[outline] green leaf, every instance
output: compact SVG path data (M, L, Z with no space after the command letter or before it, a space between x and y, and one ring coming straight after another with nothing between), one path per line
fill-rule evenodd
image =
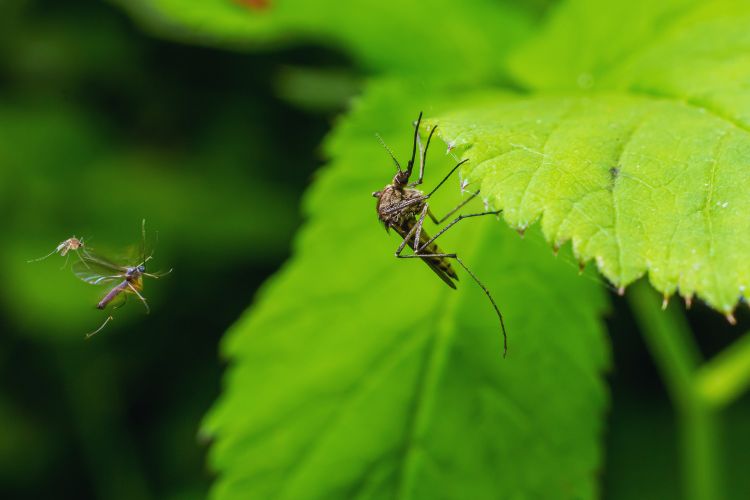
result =
M340 498L593 498L601 457L598 443L607 396L601 375L608 359L600 317L606 304L601 286L578 276L576 267L561 265L532 231L525 240L489 216L458 224L438 240L444 249L458 252L492 292L504 314L509 334L509 354L504 360L497 318L482 291L461 271L458 291L446 287L422 262L393 258L399 239L385 233L375 214L375 201L369 194L390 181L394 167L373 135L377 130L402 160L410 150L411 124L421 106L443 106L454 97L425 90L417 98L411 85L383 82L371 86L352 115L341 122L326 148L334 161L322 171L304 204L310 221L297 236L294 259L263 290L257 302L230 331L222 349L232 362L226 377L224 394L207 419L204 431L215 438L210 461L220 474L213 491L215 498L335 499ZM426 187L435 186L455 162L432 150L426 174ZM432 205L441 214L460 200L457 177L445 184ZM465 209L481 212L481 202Z
M492 205L505 211L505 219L512 225L523 229L540 219L545 237L557 247L571 239L576 257L583 262L594 259L600 271L618 287L624 287L647 272L653 285L668 297L678 290L685 298L697 294L714 307L729 316L750 282L750 262L744 253L750 242L750 132L750 57L750 4L733 2L632 2L617 4L579 0L566 3L537 38L511 58L516 76L538 92L530 97L484 99L481 105L460 107L458 111L436 120L447 143L468 149L463 156L471 160L462 174L481 185L482 192ZM616 30L616 26L633 26L633 30Z
M141 0L137 2L119 0L119 4L158 32L179 38L211 44L238 47L252 47L311 41L338 48L349 54L367 69L410 75L431 75L454 80L469 81L496 77L505 73L503 55L527 34L532 24L532 15L511 2L493 2L479 1L459 3L448 0L436 0L427 5L416 2L401 2L393 0L361 0L353 2L288 0L284 1L268 0L265 7L253 8L249 2L226 0Z

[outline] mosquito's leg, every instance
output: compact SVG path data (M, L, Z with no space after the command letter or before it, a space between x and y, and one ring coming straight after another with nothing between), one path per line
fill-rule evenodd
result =
M67 252L65 261L62 267L60 268L61 270L66 268L69 261L70 254L68 253Z
M91 259L93 258L91 253L88 248L89 247L85 247L79 250L79 252L83 254L83 256L87 259Z
M436 234L430 239L418 248L418 251L424 249L454 225L460 221L467 218L476 217L486 215L496 215L502 212L502 210L498 210L496 211L490 211L479 213L472 214L460 215L443 228Z
M420 240L421 232L426 215L429 209L428 205L426 203L425 205L416 224L415 223L416 230L415 234L414 247L415 249L419 248L419 244Z
M143 303L147 313L148 315L150 312L150 308L146 300L130 282L129 281L127 285L131 290L131 291L135 293L137 296L142 302Z
M109 321L113 320L113 317L110 315L98 329L94 331L87 334L86 334L85 338L88 339L99 332L100 331L107 325Z
M422 196L418 197L412 198L391 207L382 213L388 214L396 212L401 212L405 208L412 205L422 202L428 199L429 196Z
M158 279L165 276L169 275L173 270L171 267L169 270L165 272L151 273L145 273L144 271L143 275L151 278Z
M57 248L45 256L38 258L25 261L28 263L37 262L45 259L58 252L59 250L59 248Z
M424 150L422 145L421 136L420 134L417 134L417 144L419 152L420 160L420 172L419 179L414 182L409 184L410 187L416 186L421 184L423 175L424 167L424 160L423 162L424 154Z
M405 236L396 251L395 254L396 257L400 257L401 252L403 251L405 247L409 240L416 230L417 228L416 224L412 226L412 227Z
M445 215L445 216L438 220L433 219L436 225L442 224L444 222L452 215L462 208L472 200L478 195L480 191L478 190L473 193L467 198Z
M424 219L424 218L428 209L427 204L422 211L419 220L415 223L404 237L402 242L400 244L395 253L395 257L399 257L402 252L407 244L410 238L416 233L414 248L418 248L419 236Z
M440 225L446 220L453 214L459 210L474 198L478 195L479 191L477 191L470 196L470 197L463 201L457 206L449 212L441 219L437 219L433 213L429 209L427 214L435 225Z
M503 337L503 344L504 346L503 357L507 356L507 335L504 323L503 317L496 303L487 288L467 266L463 262L455 253L442 253L424 254L417 253L413 254L396 256L399 258L427 258L431 257L450 258L454 259L461 265L484 292L490 301L499 319Z
M118 304L113 306L113 309L118 309L122 307L126 304L128 299L128 295L126 294L121 294L121 295L123 298L122 302Z
M423 114L421 111L416 122L413 143L413 147L411 157L409 161L408 161L406 173L407 173L407 178L411 175L414 163L416 156L417 144L420 139L419 134L419 128Z
M412 187L422 184L423 180L427 151L429 147L431 139L438 125L434 125L430 131L427 142L423 150L422 148L421 139L417 134L417 142L419 147L420 155L420 168L419 177L417 181L408 185Z
M83 259L79 250L75 250L75 252L80 261L86 266L86 268L90 269L90 267L87 262ZM67 264L67 258L66 260L66 266Z
M155 251L155 248L152 248L151 253L144 259L143 264L144 264L151 260ZM158 242L158 231L156 232L157 238L157 244Z
M143 259L144 264L146 261L146 233L145 226L146 222L145 218L143 219L142 220L142 235L141 248L141 252Z
M468 158L461 161L454 166L451 170L440 182L436 187L425 196L425 198L431 197L447 180L459 167L468 161Z
M440 222L434 215L431 210L428 209L428 210L427 214L435 225L439 224Z
M434 189L427 194L422 196L409 199L390 208L383 213L391 213L398 212L411 205L421 202L430 198L447 180L459 167L468 161L468 159L464 159L455 165L451 170L440 182ZM415 183L410 185L416 185Z
M472 278L482 289L490 301L499 319L503 335L503 357L507 357L507 335L502 314L490 293L486 287L468 267L463 262L456 254L453 258L463 267Z

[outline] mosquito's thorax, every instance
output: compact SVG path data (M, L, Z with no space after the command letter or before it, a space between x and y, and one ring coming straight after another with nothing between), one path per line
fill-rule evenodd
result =
M134 280L139 278L145 271L145 266L141 264L137 266L127 268L125 277L129 280Z
M69 251L73 250L77 250L84 247L83 241L78 239L74 236L58 244L57 250L61 256L66 256Z
M418 201L400 208L397 208L408 200L422 198L424 197L423 192L419 190L402 186L394 183L387 185L380 191L372 194L378 198L377 206L377 210L379 218L386 226L400 226L407 220L412 218L422 210L424 206L424 201Z

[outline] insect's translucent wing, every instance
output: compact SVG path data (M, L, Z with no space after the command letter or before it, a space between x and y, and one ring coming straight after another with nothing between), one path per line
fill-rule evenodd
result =
M107 271L103 274L109 274L122 273L126 271L128 267L117 264L106 258L98 254L92 252L90 248L81 254L84 261L93 268L98 268Z
M93 261L84 258L83 260L74 262L72 266L73 273L81 280L94 285L105 284L123 280L123 273L118 269L114 269L100 265Z

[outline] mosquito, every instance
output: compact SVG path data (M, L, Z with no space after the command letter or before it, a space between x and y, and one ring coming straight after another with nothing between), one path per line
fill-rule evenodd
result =
M74 236L62 242L50 253L42 257L36 259L28 260L27 263L37 262L46 259L56 253L67 258L63 267L63 268L67 266L70 251L75 252L81 262L85 265L85 262L81 255L82 251L84 255L88 254L87 246L85 246L83 238L79 239Z
M395 253L396 258L419 258L449 286L455 290L458 277L449 259L455 260L472 278L488 297L499 319L503 338L503 356L507 355L507 336L502 314L488 289L455 253L446 253L437 246L435 240L460 221L467 218L500 214L500 210L460 215L453 220L431 237L423 229L425 218L429 217L433 223L439 226L480 193L477 191L440 219L436 218L429 208L428 200L467 159L460 161L450 171L433 189L426 194L415 187L422 184L427 153L432 138L437 126L432 126L423 149L419 129L422 117L421 111L415 125L411 157L404 171L391 150L376 133L378 139L391 157L397 170L392 182L379 191L373 192L372 196L377 198L377 211L379 219L384 225L387 232L392 228L403 238ZM419 152L419 180L409 183L415 162L417 149ZM402 253L407 244L412 250L413 254L406 255Z
M153 252L146 257L145 250L146 233L145 218L142 222L142 230L141 261L132 265L119 265L99 255L90 252L85 255L82 261L86 267L84 268L75 263L73 270L78 278L93 285L107 285L112 286L97 304L97 308L102 310L119 298L124 298L121 304L112 307L116 309L124 305L129 294L135 295L145 307L146 313L150 313L150 308L146 299L143 295L143 277L158 279L172 272L172 268L166 272L150 273L146 271L146 263L153 258ZM86 335L86 339L93 336L104 328L108 322L113 319L111 314L98 329Z

